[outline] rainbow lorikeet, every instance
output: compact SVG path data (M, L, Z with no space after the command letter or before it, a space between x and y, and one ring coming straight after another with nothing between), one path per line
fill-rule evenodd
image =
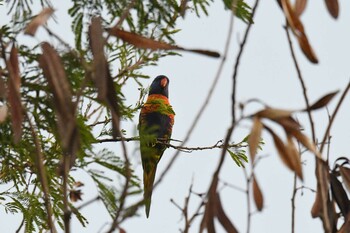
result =
M155 78L150 87L147 100L141 109L138 128L140 137L140 146L143 170L144 170L143 176L145 209L147 217L148 218L150 209L153 186L157 165L167 147L163 142L167 143L170 141L175 114L168 100L168 92L169 80L165 75L160 75Z

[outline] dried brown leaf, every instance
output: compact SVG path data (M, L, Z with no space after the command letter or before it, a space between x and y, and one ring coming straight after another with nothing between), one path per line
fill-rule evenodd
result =
M301 35L299 34L303 34L305 33L303 25L295 13L291 5L289 0L281 0L281 5L288 23L292 30L294 34L298 37Z
M287 154L289 157L288 159L290 160L292 165L292 169L297 175L301 180L303 180L302 167L301 161L300 159L300 155L291 136L289 135L287 135L287 144L286 146Z
M39 64L43 71L44 75L48 81L49 87L53 95L54 106L56 111L58 131L60 136L62 147L65 152L70 158L69 164L71 168L75 163L76 154L80 145L79 134L75 118L75 112L74 105L72 101L72 97L70 85L65 74L62 62L58 54L49 44L45 42L42 45L43 54L39 57Z
M114 83L110 73L107 61L104 53L105 39L103 36L103 31L100 17L93 17L89 30L90 45L94 58L93 62L94 66L94 72L93 79L94 83L98 90L98 98L102 101L106 103L111 111L112 120L113 136L115 138L120 136L120 124L119 101L116 92Z
M342 166L338 169L340 170L340 173L344 182L346 185L346 186L350 192L350 169L346 167Z
M208 192L208 198L207 202L205 206L205 211L201 222L200 227L199 233L202 233L206 228L208 233L215 233L214 221L216 205L215 200L216 191L218 182L218 181L219 180L214 177L212 181L211 186Z
M279 156L283 162L287 167L293 171L294 171L294 166L292 161L290 158L289 152L288 149L283 142L269 127L265 126L265 127L271 135L273 138L273 140Z
M316 194L316 198L311 210L311 215L313 218L317 218L317 217L321 216L321 211L322 205L321 200L322 200L320 192L317 191Z
M8 110L7 105L4 105L0 106L0 123L4 122L6 119L8 112Z
M330 181L332 194L343 216L347 216L347 215L350 211L350 202L347 196L346 192L343 187L341 183L337 178L335 174L331 173L330 174Z
M337 19L339 15L339 5L338 0L325 0L326 5L329 12L333 18Z
M255 176L253 176L253 180L252 184L253 188L253 193L254 201L258 211L262 211L264 203L262 191L261 190Z
M296 16L299 17L300 17L300 16L304 11L306 7L307 0L296 0L294 6L294 11Z
M255 159L255 157L261 138L261 134L263 126L262 122L261 122L260 118L255 116L253 119L253 125L250 133L248 139L249 150L251 158L252 163L254 163Z
M281 109L269 108L267 108L260 111L255 114L256 117L265 118L272 120L277 120L275 119L290 117L290 116L293 112L293 111Z
M316 155L319 159L323 160L321 155L315 144L304 134L300 131L302 130L291 130L287 133L290 134L294 137L306 148Z
M93 56L94 57L93 64L94 71L92 76L94 83L97 88L98 92L98 98L101 100L106 100L107 96L107 92L108 86L107 82L108 78L108 71L109 73L107 61L104 53L105 39L103 36L103 31L100 17L94 17L91 22L89 29L89 33L90 45Z
M291 117L285 117L276 119L275 122L282 126L286 131L296 130L300 130L301 127L299 123L296 121L290 116Z
M289 0L281 0L281 5L289 25L291 28L294 34L297 38L300 46L303 52L309 60L313 63L318 63L318 61L317 57L310 44L307 37L302 23L290 4Z
M9 61L7 61L7 68L9 73L9 77L7 85L8 87L8 99L10 107L11 119L12 124L12 128L14 135L14 142L17 143L20 141L22 133L23 111L21 100L20 87L20 78L18 58L18 53L17 49L14 44L11 50Z
M318 59L308 40L308 39L305 34L303 34L297 37L298 39L299 44L303 52L309 60L311 62L315 64L319 63L318 62Z
M53 13L54 11L54 9L50 8L44 8L37 16L33 18L31 22L27 25L25 30L24 33L29 35L34 36L39 26L40 26L46 23L47 21Z
M119 227L119 233L126 233L126 231L122 228Z
M145 49L150 49L155 50L160 49L165 50L180 49L180 47L168 44L164 42L158 41L148 38L142 36L135 33L125 31L115 27L109 29L109 34L119 38L126 42L131 44L138 48Z
M220 198L218 193L216 193L215 202L216 211L216 215L219 221L227 233L238 233L237 229L235 227L230 220L224 211Z
M185 49L185 48L174 45L170 45L170 44L164 42L158 41L139 35L135 33L125 31L115 27L108 29L109 34L111 35L119 38L126 42L131 44L138 48L144 49L159 50L157 49L164 50L180 50L197 53L208 56L217 58L220 57L220 54L216 52L212 51L196 49Z
M313 104L310 106L309 110L315 110L323 107L327 105L328 105L328 104L338 92L337 90L336 92L334 92L327 94L318 100Z

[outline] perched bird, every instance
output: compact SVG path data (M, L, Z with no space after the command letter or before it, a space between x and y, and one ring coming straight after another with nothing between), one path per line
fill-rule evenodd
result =
M160 75L155 78L150 87L147 100L141 109L138 128L140 137L140 147L142 162L144 173L143 172L144 194L145 208L147 219L149 215L153 185L155 177L157 165L167 147L164 143L168 143L171 137L172 129L174 122L174 116L175 114L168 100L168 92L169 80L165 75Z

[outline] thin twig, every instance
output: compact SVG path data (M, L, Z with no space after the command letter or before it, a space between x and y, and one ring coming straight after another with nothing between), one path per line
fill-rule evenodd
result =
M284 27L287 37L292 57L298 76L298 78L302 87L303 93L304 98L308 115L309 120L311 128L312 138L313 142L316 143L315 131L313 118L311 112L310 108L310 104L309 99L307 93L307 89L303 78L301 72L296 56L294 50L293 44L291 40L288 24Z
M246 183L246 187L245 194L246 192L247 209L247 231L245 232L249 233L250 232L251 222L252 213L251 206L251 200L250 196L251 190L251 183L253 172L252 173L249 177L248 174L245 168L243 168L243 172L245 177Z
M199 147L200 146L194 147L187 147L179 145L179 146L168 143L158 139L156 143L165 145L174 149L178 150L182 152L190 153L194 151L209 150L218 148L219 149L224 148L225 145L222 142L222 140L219 140L218 142L211 146L207 146ZM231 143L227 145L227 148L238 148L247 147L247 145L240 143ZM97 141L98 143L113 142L117 142L122 140L121 138L118 138L114 139L101 139ZM122 139L126 142L135 141L139 141L139 137L131 137ZM170 141L178 141L180 140L173 139Z

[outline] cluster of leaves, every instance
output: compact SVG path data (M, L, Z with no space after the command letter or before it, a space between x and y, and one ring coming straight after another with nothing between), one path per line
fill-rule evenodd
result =
M72 28L75 38L74 49L45 26L47 34L65 49L58 50L46 42L31 46L22 44L18 34L22 32L35 38L38 27L44 26L54 13L49 1L40 1L40 5L43 9L37 16L32 15L32 5L26 0L8 1L11 27L2 25L0 32L0 49L2 62L6 65L0 68L0 142L0 182L7 185L8 189L0 194L0 203L8 213L23 213L23 222L18 229L24 226L26 233L46 229L54 229L54 220L63 228L69 227L69 215L74 214L84 226L87 221L72 203L82 199L81 183L69 172L71 168L85 170L95 183L100 197L113 219L122 208L126 193L130 195L140 192L139 179L133 174L125 151L124 158L107 150L98 151L93 145L105 137L121 138L124 130L119 127L120 119L132 119L141 104L135 107L125 106L122 87L130 78L140 84L137 79L148 77L140 71L143 66L155 65L161 57L178 54L173 50L193 52L215 57L221 56L213 51L186 49L175 44L173 37L177 31L176 22L188 9L193 9L199 15L202 11L206 13L210 2L205 0L189 2L184 1L179 5L174 1L94 1L88 0L74 1L68 12L72 19ZM235 14L245 22L250 22L249 6L239 0ZM111 184L112 180L105 175L104 170L111 171L126 180L126 184ZM121 219L129 213L125 212ZM110 69L113 65L117 70Z

